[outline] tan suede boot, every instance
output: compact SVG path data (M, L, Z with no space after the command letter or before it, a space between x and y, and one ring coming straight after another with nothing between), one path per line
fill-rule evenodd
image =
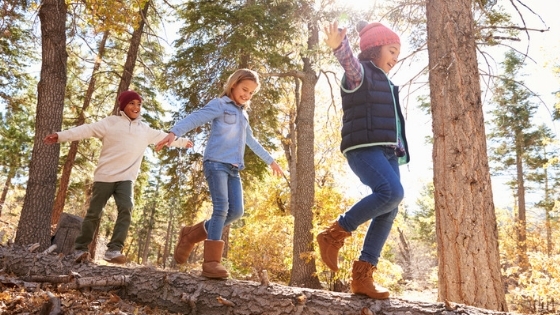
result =
M202 267L202 275L208 278L227 278L229 275L225 267L221 264L221 260L224 246L224 241L220 240L204 240L204 261Z
M385 299L389 298L390 293L387 289L375 284L372 277L373 272L376 271L376 267L368 262L362 261L354 261L353 265L352 274L352 280L350 286L352 293L357 294L365 295L373 299Z
M336 272L338 269L338 253L341 247L343 246L345 238L351 236L351 232L348 232L341 227L337 221L332 224L332 225L322 232L317 235L317 241L319 246L321 258L323 261L331 270Z
M206 229L204 225L206 221L202 221L192 226L185 226L180 230L179 237L174 253L174 259L178 264L182 264L186 262L190 254L193 249L195 244L204 240L207 238L207 233Z

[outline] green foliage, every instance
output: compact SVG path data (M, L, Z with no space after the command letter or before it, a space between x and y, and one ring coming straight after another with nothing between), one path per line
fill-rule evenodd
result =
M415 238L431 246L435 252L436 237L437 237L435 229L435 212L434 189L433 183L428 183L423 189L418 200L416 202L419 208L419 209L411 218L414 223L415 231L414 235L418 235Z
M287 52L283 52L282 45L287 39L286 35L294 32L290 23L285 22L295 8L288 2L283 2L273 5L273 1L254 1L246 5L235 1L220 1L219 3L206 1L188 1L179 10L179 19L185 23L179 30L179 38L175 43L176 53L169 63L167 77L168 87L175 92L178 97L187 101L186 110L189 111L199 107L220 93L227 77L239 67L248 67L262 73L265 66L278 67L285 67L292 64Z
M0 12L0 178L4 188L8 189L12 185L21 181L27 174L33 143L36 96L33 89L37 83L29 73L29 66L37 60L37 56L33 54L34 50L32 34L30 30L31 23L26 17L22 7L15 1L3 2ZM0 200L1 205L5 200Z
M27 17L21 7L14 3L9 1L3 3L2 9L0 9L0 105L8 106L9 99L13 96L22 93L35 83L29 73L31 65L38 61L38 56L34 54L35 50L33 35L31 31L31 21Z
M34 129L33 120L28 117L35 117L35 110L32 105L35 101L33 92L28 90L28 93L23 95L12 95L7 100L8 110L3 113L0 112L0 175L7 176L8 173L13 173L12 179L18 180L27 175L27 170L32 150Z
M516 187L521 179L517 176L520 165L517 161L522 161L522 167L527 167L533 171L543 165L546 161L539 157L539 151L544 147L540 146L546 138L550 138L552 134L536 127L533 119L538 106L530 99L535 96L524 86L523 81L518 80L523 63L522 56L510 50L506 55L503 64L504 74L500 77L499 82L494 91L494 102L496 106L491 112L491 128L488 134L490 141L490 159L493 171L497 174L504 172L512 172L512 188Z

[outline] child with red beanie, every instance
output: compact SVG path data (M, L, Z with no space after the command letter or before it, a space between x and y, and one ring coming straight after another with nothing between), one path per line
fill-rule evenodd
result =
M389 297L389 291L373 282L372 275L376 269L382 248L387 239L404 193L400 180L399 165L409 163L409 155L405 132L405 125L399 102L398 87L393 84L387 74L396 64L401 48L399 36L381 23L369 23L361 21L357 26L360 40L360 53L357 58L353 54L346 36L347 28L339 29L336 21L324 29L327 36L325 42L331 48L345 72L341 82L341 91L343 115L341 150L347 159L349 166L362 183L370 187L372 193L355 204L338 218L330 227L318 234L317 239L322 260L333 271L338 271L338 253L346 238L362 224L371 220L363 245L359 259L353 263L351 289L354 294L362 294L374 299L385 299Z
M133 207L133 183L137 177L144 153L148 145L157 143L166 137L167 133L153 129L143 122L140 114L142 106L142 98L137 92L130 90L121 93L118 97L120 115L113 115L94 123L81 125L73 128L48 135L42 140L47 144L75 141L93 137L99 138L102 142L102 147L97 166L94 172L94 181L92 195L87 213L82 223L81 231L75 242L75 256L77 261L87 258L89 253L88 247L100 222L102 211L109 198L113 196L117 207L118 213L111 239L107 246L104 258L108 262L121 264L126 262L126 257L121 252L126 239L131 221L131 214ZM174 141L172 145L178 147L192 147L192 142L183 138Z

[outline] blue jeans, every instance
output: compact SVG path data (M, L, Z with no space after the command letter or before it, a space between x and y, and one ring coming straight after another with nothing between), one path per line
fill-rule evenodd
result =
M398 211L398 206L404 196L404 191L400 181L400 176L398 160L393 148L377 146L355 149L347 152L346 156L349 166L359 178L361 182L371 188L372 193L359 201L339 217L338 222L347 232L353 232L362 224L371 220L363 245L359 260L366 261L376 266L378 262L382 248L387 239Z
M209 240L221 240L222 236L223 227L241 218L244 212L242 185L238 167L228 163L224 163L207 160L203 164L204 173L208 184L213 206L213 211L210 219L206 224Z

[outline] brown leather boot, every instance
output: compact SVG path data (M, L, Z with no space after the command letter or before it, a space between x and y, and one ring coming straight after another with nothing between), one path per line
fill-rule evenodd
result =
M174 259L178 264L182 264L186 262L190 254L193 249L195 244L204 240L207 238L207 233L206 229L204 225L205 221L203 221L191 226L185 226L180 230L179 237L174 253Z
M389 298L390 293L387 289L381 286L374 284L372 276L373 272L376 271L376 267L368 262L362 261L354 261L353 265L352 274L352 280L350 286L352 293L357 294L365 295L373 299L385 299Z
M343 246L345 238L351 236L351 232L348 232L341 227L337 221L332 224L332 225L322 232L317 235L317 241L319 246L321 258L323 261L331 270L336 272L338 269L338 253L341 247Z
M225 267L221 264L221 260L224 246L224 241L220 240L204 240L204 261L202 267L202 275L208 278L227 278L229 275Z

